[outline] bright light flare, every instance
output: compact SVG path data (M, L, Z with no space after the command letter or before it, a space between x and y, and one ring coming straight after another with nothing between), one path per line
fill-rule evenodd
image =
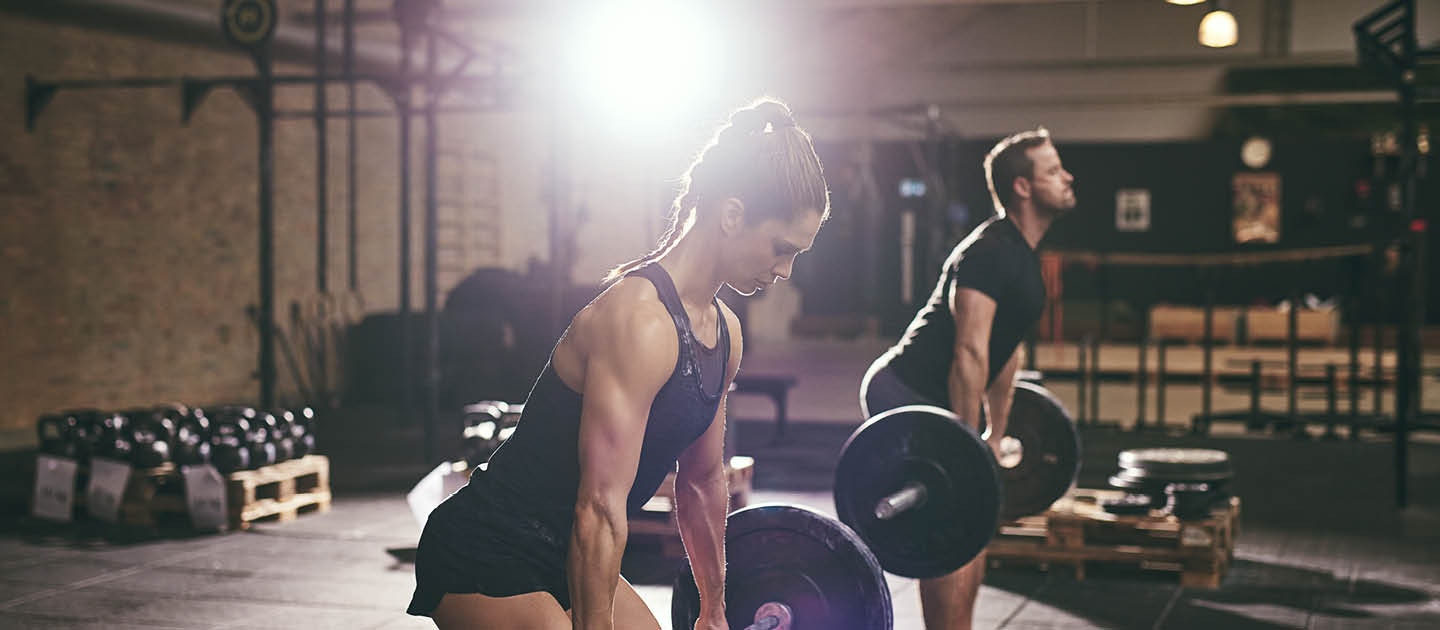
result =
M1198 39L1202 45L1214 48L1222 48L1236 45L1238 38L1238 29L1236 20L1233 14L1228 11L1216 9L1206 14L1200 23Z
M718 26L695 0L608 0L595 3L593 9L577 17L569 43L568 59L580 106L621 124L652 126L686 115L718 75Z

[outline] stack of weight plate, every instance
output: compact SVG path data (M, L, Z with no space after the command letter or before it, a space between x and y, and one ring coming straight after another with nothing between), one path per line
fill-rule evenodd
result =
M1109 479L1110 486L1127 491L1124 500L1106 503L1105 509L1115 513L1143 513L1159 507L1181 519L1205 518L1213 505L1228 498L1227 485L1234 475L1227 452L1218 450L1185 448L1148 448L1122 451L1118 458L1120 471Z

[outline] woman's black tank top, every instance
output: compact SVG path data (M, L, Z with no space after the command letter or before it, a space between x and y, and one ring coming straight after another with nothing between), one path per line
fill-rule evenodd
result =
M579 486L578 435L583 396L566 386L548 361L525 403L524 410L512 436L492 456L485 472L477 472L456 499L470 492L496 492L528 510L568 537ZM710 427L720 402L730 350L728 325L716 299L718 330L716 347L708 349L698 342L670 275L658 264L649 264L628 274L649 279L673 319L680 342L676 367L653 401L645 430L636 477L627 500L627 509L633 514L652 497L667 474L675 469L678 456Z

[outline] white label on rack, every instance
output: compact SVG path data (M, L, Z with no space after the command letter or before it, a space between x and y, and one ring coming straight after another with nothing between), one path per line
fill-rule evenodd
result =
M119 510L131 472L131 467L123 462L102 458L93 458L91 462L91 474L87 490L87 512L93 518L112 523L117 521Z
M184 466L183 472L187 505L193 528L207 530L220 529L228 524L226 485L225 480L212 465Z
M36 481L32 514L37 517L62 522L68 522L72 520L77 463L71 459L40 454L37 459Z

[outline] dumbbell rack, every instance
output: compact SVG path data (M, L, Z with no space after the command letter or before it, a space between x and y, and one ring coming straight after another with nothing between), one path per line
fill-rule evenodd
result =
M988 561L995 566L1010 564L1068 565L1074 567L1076 580L1084 580L1088 564L1112 564L1179 573L1181 586L1217 589L1232 559L1239 529L1240 499L1232 496L1203 519L1181 520L1155 510L1145 515L1113 515L1099 507L1102 500L1121 497L1124 492L1115 490L1075 489L1043 513L1003 524L988 548Z
M177 470L173 464L167 463L159 467L132 469L120 505L117 517L117 524L150 528L164 522L180 521L187 517L187 509ZM84 505L87 498L85 492L76 492L77 505Z
M642 507L642 514L631 516L628 526L631 542L658 544L663 556L672 559L684 559L685 553L674 515L675 473L671 473L660 486L654 497ZM754 471L754 458L736 455L730 459L726 466L726 470L730 495L730 512L748 505Z
M322 455L308 456L252 470L237 471L225 476L229 520L228 527L232 530L247 530L254 522L294 520L300 513L329 511L332 499L329 481L329 459ZM170 463L158 467L132 469L117 516L118 526L149 528L178 523L188 524L188 510L179 469ZM84 505L86 495L81 487L76 493L77 508Z

